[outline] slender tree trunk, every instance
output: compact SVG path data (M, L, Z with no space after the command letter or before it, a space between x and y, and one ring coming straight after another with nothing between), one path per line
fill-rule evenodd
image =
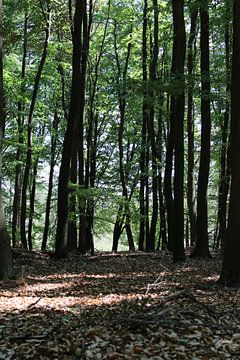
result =
M45 37L42 56L40 61L35 80L29 112L28 118L27 139L27 148L26 163L24 171L22 188L21 211L21 222L20 227L21 237L21 241L24 248L27 248L26 226L27 204L27 191L29 179L29 175L31 167L32 157L32 123L34 111L42 73L46 59L47 55L48 46L50 38L51 18L51 11L48 5L46 15L44 12L43 14L46 20Z
M30 196L29 212L30 212L29 216L28 235L28 247L31 251L33 249L32 232L33 225L33 221L35 209L35 203L36 185L37 170L39 158L37 155L37 159L36 157L33 168L32 185Z
M157 65L159 49L158 41L158 7L157 0L153 0L154 18L154 40L152 52L152 57L150 67L150 78L152 85L149 91L149 95L152 100L150 107L149 115L148 120L148 130L150 139L152 158L152 213L150 230L149 237L149 241L146 245L146 250L151 251L155 251L155 245L156 229L158 217L158 177L157 154L156 137L154 125L155 112L153 100L155 96L154 88L157 78Z
M43 236L41 248L44 252L46 249L48 236L50 223L51 202L53 189L53 184L54 170L56 162L56 152L57 136L58 126L60 119L56 111L55 112L52 126L51 143L51 150L50 167L48 185L48 191L46 204L45 217L45 222Z
M167 139L166 154L165 161L164 184L164 192L166 205L167 221L167 246L168 250L173 251L174 231L174 212L173 203L172 180L173 157L174 146L174 142L172 116L170 115L169 128ZM173 102L171 102L170 107L170 114L174 111L172 110Z
M83 20L82 25L82 46L81 69L81 88L79 89L80 95L80 110L78 126L78 133L79 137L78 144L78 162L79 168L78 172L79 180L79 185L80 189L86 189L86 186L84 170L84 141L83 143L84 135L84 118L85 98L86 76L87 65L87 61L89 46L90 30L92 22L92 1L90 1L89 6L89 19L87 19L87 2L83 0L82 5ZM89 248L87 242L87 212L87 203L85 193L82 197L80 193L79 205L79 209L80 217L79 222L80 226L79 231L79 249L80 253L85 254Z
M92 86L89 86L90 101L89 110L88 122L87 139L87 152L86 167L85 184L86 188L93 189L95 185L96 171L96 155L97 137L97 133L96 120L94 119L98 116L94 114L95 110L95 99L96 97L100 63L102 58L106 37L110 14L110 6L111 2L112 1L108 0L108 7L107 18L105 24L104 31L102 39L99 53L97 56L95 65L93 71L91 69L91 74L93 78L92 82L90 82ZM93 232L94 216L94 212L95 202L90 195L90 199L87 199L86 212L86 247L91 250L91 254L94 254Z
M139 236L139 241L138 248L141 252L144 250L146 239L146 219L147 215L146 210L146 174L147 170L146 165L147 128L147 120L148 116L147 105L147 87L146 89L147 81L147 10L148 4L147 0L144 1L143 20L142 43L142 69L143 91L142 118L141 143L140 166L140 192L139 196L140 208L140 213Z
M3 21L3 5L2 0L0 0L0 280L5 279L11 277L13 269L12 264L12 254L10 246L10 241L8 237L6 225L3 205L2 190L2 147L3 137L5 125L4 102L3 87Z
M196 246L191 256L193 257L210 258L208 231L208 216L207 193L209 176L210 156L210 143L211 125L210 102L210 95L209 50L209 25L208 2L200 8L201 35L200 36L201 58L201 146L197 196L197 231Z
M150 229L149 215L150 211L149 212L150 204L149 206L150 198L149 179L148 171L149 165L149 157L150 159L149 152L150 152L149 149L150 148L149 141L149 137L147 133L146 144L146 152L145 167L146 171L145 184L145 209L146 207L145 216L145 230L146 244L149 243Z
M173 12L174 34L172 73L177 81L182 81L181 93L177 96L172 95L172 120L174 127L175 158L174 169L174 230L173 253L173 262L185 260L184 247L184 167L184 108L185 104L184 91L184 65L185 57L186 39L184 19L184 1L174 0L172 1Z
M119 160L119 170L120 180L122 188L122 193L124 204L124 217L126 222L125 227L126 229L129 248L130 251L134 251L135 249L130 223L131 221L129 205L129 199L127 185L127 180L125 166L123 146L123 137L125 122L126 98L126 79L131 51L132 45L131 41L128 43L127 52L123 71L121 74L121 67L118 53L117 44L116 24L115 22L114 35L114 43L115 55L117 67L118 77L117 76L118 90L119 109L120 117L120 121L118 129L118 138Z
M227 224L227 202L230 184L229 154L229 133L230 111L230 106L228 98L228 95L230 91L230 38L229 15L230 10L229 7L228 0L226 2L225 36L225 52L226 74L226 92L227 96L226 100L224 117L221 131L222 135L221 144L220 169L220 179L218 201L218 215L217 220L218 226L218 230L216 238L216 247L219 248L219 247L223 248L224 238L226 230Z
M196 214L194 206L194 101L193 97L194 85L195 82L194 77L194 65L195 61L194 46L196 39L196 31L197 25L198 9L193 9L190 14L191 19L191 23L190 32L188 43L188 82L188 97L187 122L188 144L187 152L188 156L188 160L187 167L188 165L187 176L187 200L189 216L190 240L190 244L191 246L196 243Z
M24 118L22 113L24 109L24 104L23 100L19 100L18 105L18 117L17 121L18 129L18 143L16 155L15 181L14 188L13 210L12 217L12 244L14 248L19 242L18 233L20 222L20 216L21 212L20 210L21 190L21 177L22 163L21 165L22 150L21 146L24 142L23 130ZM23 54L22 60L21 81L22 81L21 88L21 96L23 96L25 91L24 87L25 87L23 82L25 77L26 69L27 45L27 39L28 17L26 13L25 17L24 26Z
M228 286L234 285L235 286L240 286L240 229L239 225L240 211L240 193L239 189L240 179L240 139L239 135L240 131L239 106L240 80L240 74L239 70L240 64L240 49L239 45L240 41L240 0L234 0L233 5L233 45L232 66L231 89L231 124L230 137L231 155L230 159L231 183L230 195L229 212L228 224L226 234L224 253L224 257L220 279L219 281Z
M164 130L163 123L163 109L164 101L163 94L161 94L159 98L159 102L160 108L158 118L158 135L157 139L158 149L158 163L159 161L158 170L158 179L159 205L160 225L158 242L157 246L157 250L160 250L160 247L163 251L167 248L166 215L166 211L164 195L164 186L162 178L163 176L163 149L165 144L163 143L165 142L163 134ZM162 80L162 75L161 78Z

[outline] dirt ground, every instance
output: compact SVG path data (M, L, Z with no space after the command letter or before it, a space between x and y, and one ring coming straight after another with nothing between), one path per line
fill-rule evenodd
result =
M88 256L71 255L68 260L56 260L45 254L24 251L15 254L15 262L16 279L0 282L0 359L54 359L58 360L69 359L127 359L152 360L170 359L185 360L240 359L240 289L219 287L216 283L221 266L221 260L217 257L207 261L189 259L183 264L172 264L170 256L161 254L124 253L118 254L100 253L94 257Z

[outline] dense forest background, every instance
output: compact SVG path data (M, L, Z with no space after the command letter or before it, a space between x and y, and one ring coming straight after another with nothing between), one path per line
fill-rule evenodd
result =
M172 252L174 261L185 260L185 248L191 246L193 257L209 258L211 249L223 249L227 224L230 182L230 123L233 106L231 102L231 75L234 51L233 20L237 13L231 1L161 1L153 0L65 1L51 0L20 1L5 0L3 7L3 55L4 109L3 174L2 189L7 227L12 246L31 249L54 250L57 257L65 257L69 251L78 250L83 254L98 247L98 239L102 239L102 248L117 251L120 243L126 245L130 250L151 251L166 249Z

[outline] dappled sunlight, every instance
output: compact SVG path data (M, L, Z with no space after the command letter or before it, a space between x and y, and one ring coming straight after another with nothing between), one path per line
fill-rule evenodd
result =
M128 354L130 360L134 351L137 360L144 354L150 359L164 349L169 352L181 350L188 355L183 359L191 358L191 347L197 351L197 344L201 344L200 350L206 346L211 346L212 355L217 354L224 341L234 352L238 350L236 337L227 337L237 325L238 318L236 305L240 296L236 292L209 286L210 281L215 278L217 262L212 261L203 265L199 262L191 262L179 265L169 263L168 259L154 257L150 256L128 259L115 257L107 260L101 259L94 261L79 261L78 257L69 263L46 261L42 269L34 261L30 267L24 269L26 276L0 283L1 288L0 299L0 329L4 337L0 345L0 356L2 349L14 348L21 358L92 359L120 359L119 354ZM224 330L225 337L218 332Z

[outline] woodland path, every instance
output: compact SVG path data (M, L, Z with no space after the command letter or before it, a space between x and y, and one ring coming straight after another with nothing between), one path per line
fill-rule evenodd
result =
M0 359L56 359L60 360L83 359L137 359L141 360L202 359L240 359L240 289L219 287L215 284L221 267L221 261L217 258L208 261L192 260L188 259L183 265L172 264L169 256L158 254L99 254L94 257L84 257L73 255L67 260L56 261L49 256L39 253L23 252L18 253L14 261L16 271L18 275L16 279L0 283Z

